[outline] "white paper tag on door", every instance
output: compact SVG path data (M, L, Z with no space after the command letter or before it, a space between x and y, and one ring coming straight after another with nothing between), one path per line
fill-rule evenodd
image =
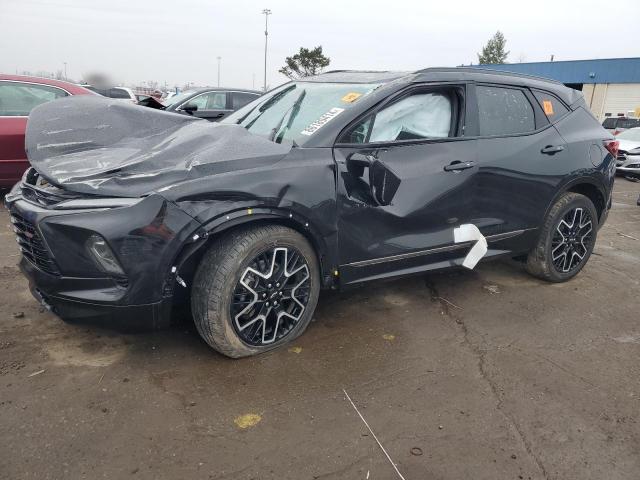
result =
M462 265L469 269L473 269L480 260L484 257L488 250L488 247L486 239L474 224L463 224L453 230L454 238L454 243L475 242L463 261Z

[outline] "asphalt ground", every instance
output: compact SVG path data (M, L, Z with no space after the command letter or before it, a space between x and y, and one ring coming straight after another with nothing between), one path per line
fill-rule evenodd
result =
M455 270L370 285L351 292L322 294L313 324L292 346L252 358L230 361L209 349L188 322L162 332L132 335L67 324L41 308L28 292L27 283L16 266L19 256L4 208L0 214L0 479L395 479L581 479L640 479L640 229L639 184L617 179L611 215L599 235L593 257L579 276L565 284L549 284L530 277L517 261L483 263L473 271Z

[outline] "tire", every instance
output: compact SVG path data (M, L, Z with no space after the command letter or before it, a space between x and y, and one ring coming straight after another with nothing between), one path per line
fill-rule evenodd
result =
M250 356L276 348L297 338L306 328L310 322L317 303L320 287L320 273L316 253L304 236L292 229L277 225L241 228L231 232L216 241L205 254L195 274L191 295L191 302L194 322L200 335L210 346L223 355L234 358Z
M527 270L531 275L550 282L563 282L569 280L579 273L587 262L593 250L596 241L597 233L598 215L594 205L590 199L583 195L575 193L567 192L562 195L551 208L543 224L537 244L534 249L528 253L526 266Z

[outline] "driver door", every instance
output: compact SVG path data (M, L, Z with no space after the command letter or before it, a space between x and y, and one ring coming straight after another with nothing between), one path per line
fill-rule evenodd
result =
M472 219L473 185L476 170L476 140L463 137L466 113L465 84L435 86L417 86L400 93L347 129L333 149L338 172L338 229L341 283L346 284L421 271L449 265L466 254L468 245L454 244L453 228Z

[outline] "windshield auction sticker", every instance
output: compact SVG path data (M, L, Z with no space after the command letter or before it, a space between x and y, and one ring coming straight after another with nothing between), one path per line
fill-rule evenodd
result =
M305 128L301 133L303 135L310 136L325 125L334 118L344 111L346 109L335 107L322 115L315 121Z
M342 97L342 101L346 103L351 103L355 102L358 98L362 96L362 94L361 93L351 92Z

